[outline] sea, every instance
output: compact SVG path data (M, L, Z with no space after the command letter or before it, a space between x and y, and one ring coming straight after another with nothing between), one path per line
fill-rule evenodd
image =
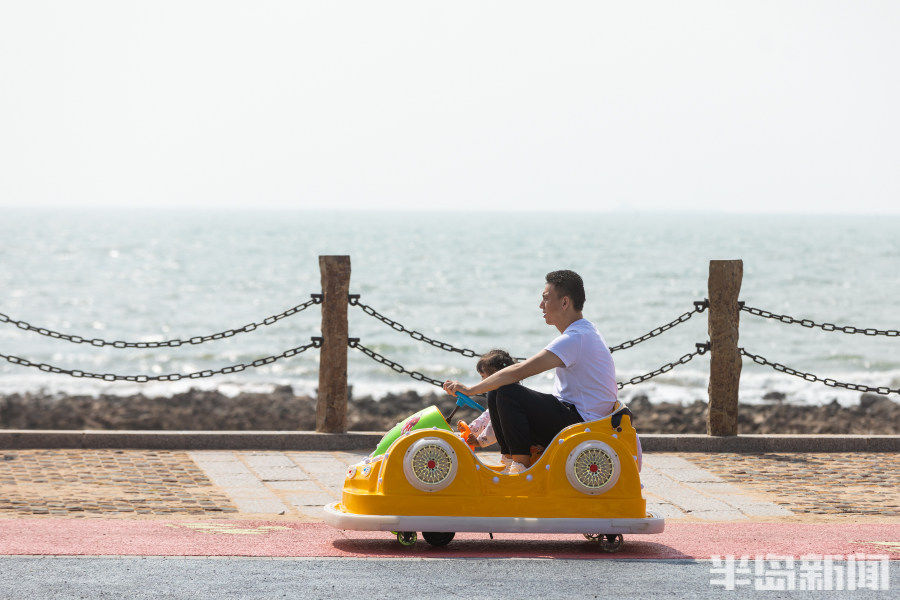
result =
M90 338L141 342L202 336L264 320L321 292L319 255L350 255L352 293L380 313L428 337L481 352L500 347L517 356L533 356L559 333L543 321L539 305L546 272L571 268L583 277L586 289L585 317L594 322L610 346L635 338L693 309L693 302L705 298L711 259L742 259L741 299L749 305L800 319L884 330L900 330L900 216L625 212L597 213L548 212L308 211L189 209L3 209L0 213L0 313L42 328ZM304 344L320 333L321 309L317 305L295 315L230 338L174 348L125 349L68 343L0 322L0 353L71 370L125 375L187 373L250 362ZM756 355L820 377L873 386L900 387L900 337L853 335L787 324L743 313L740 320L740 345ZM51 373L0 360L0 394L21 392L172 395L193 387L233 394L290 385L299 395L316 393L319 353L313 350L260 367L208 378L170 382L107 382ZM349 307L349 333L380 355L431 378L476 383L475 359L427 345L393 329L355 307ZM860 393L806 381L744 359L740 400L754 404L784 393L785 402L805 404L858 403ZM706 312L614 356L618 380L624 381L678 359L708 339ZM622 400L645 393L651 402L706 400L710 360L706 354L641 384L624 386ZM407 391L440 391L349 349L348 378L355 396ZM526 380L526 386L552 391L551 372Z

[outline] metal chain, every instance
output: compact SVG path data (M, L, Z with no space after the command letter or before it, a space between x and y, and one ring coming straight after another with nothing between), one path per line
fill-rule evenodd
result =
M740 354L748 357L758 364L769 366L773 368L774 370L796 376L810 382L820 382L830 387L838 387L856 391L877 393L882 395L886 395L891 393L900 394L900 388L896 389L892 389L888 387L874 387L858 384L840 382L830 378L821 378L811 373L799 371L782 364L770 361L763 357L749 352L743 348L739 348Z
M370 306L359 301L359 295L354 294L349 296L349 301L350 305L360 307L364 312L388 325L395 330L401 332L406 333L415 340L423 341L433 346L446 351L455 352L467 357L475 357L481 355L473 350L465 348L458 348L448 343L433 339L426 336L420 332L408 329L401 324L380 313ZM520 358L516 358L516 360L525 360Z
M312 338L312 343L290 349L278 355L269 356L246 363L241 363L216 370L206 370L185 374L172 374L152 376L148 375L132 375L126 376L111 374L102 374L86 372L78 370L68 370L43 363L35 363L20 357L0 354L0 358L4 359L13 364L37 368L46 372L70 375L77 378L92 378L107 381L126 381L142 383L153 381L177 381L181 379L196 379L221 374L228 374L242 371L250 367L258 367L272 363L280 359L294 356L314 347L319 348L322 344L321 338Z
M693 301L694 309L684 313L672 321L654 329L642 336L610 348L611 353L616 351L630 348L642 342L657 336L679 324L683 323L691 318L695 314L703 313L709 305L708 298L702 301Z
M442 388L443 382L429 377L417 371L410 371L406 369L401 365L366 347L359 343L359 338L348 338L348 345L352 348L356 348L374 360L389 367L399 373L407 374L415 380L419 381L423 381Z
M198 344L213 340L231 337L237 334L253 331L259 326L270 325L282 319L298 313L315 304L320 304L322 300L322 294L313 294L312 299L304 303L293 307L281 313L266 318L262 321L248 324L242 327L227 330L207 336L197 336L186 339L175 339L159 342L141 342L109 341L98 338L86 338L81 336L57 332L43 327L38 327L24 321L13 319L4 314L0 313L0 323L10 323L24 330L33 331L45 336L78 344L86 343L97 347L110 346L117 348L147 348L176 347L186 344Z
M704 354L710 349L710 342L696 343L696 351L684 355L677 360L666 364L651 372L638 376L632 378L625 382L617 382L617 387L620 391L625 385L632 385L643 382L663 373L670 371L675 367L690 362L696 356Z
M743 302L739 302L740 310L747 312L754 315L783 322L789 324L798 324L804 327L810 328L817 327L825 331L835 331L850 334L863 334L869 336L881 336L896 337L900 336L900 331L896 330L881 330L873 328L859 328L851 326L842 326L829 323L817 323L809 319L799 319L786 315L777 314L762 309L746 306Z
M441 349L461 354L467 357L474 357L482 355L473 350L466 348L457 348L451 344L430 338L417 331L407 329L401 324L380 313L370 306L359 301L360 296L352 293L349 297L350 305L359 306L363 311L381 321L397 331L406 333L415 340L422 341ZM708 299L694 302L694 309L681 315L671 322L656 328L642 336L610 348L611 353L619 350L626 349L657 336L670 329L690 319L694 314L701 313L708 307ZM524 361L526 357L513 357L517 361Z
M387 366L399 373L407 374L415 380L429 383L442 388L443 382L429 377L417 371L409 371L401 365L366 347L359 343L359 338L349 338L348 343L351 348L356 348L377 362ZM647 380L671 370L677 366L691 361L695 356L705 354L711 345L707 342L695 344L696 348L694 352L686 354L677 360L666 364L655 370L643 375L635 377L625 382L617 382L617 389L621 389L626 385L633 385Z

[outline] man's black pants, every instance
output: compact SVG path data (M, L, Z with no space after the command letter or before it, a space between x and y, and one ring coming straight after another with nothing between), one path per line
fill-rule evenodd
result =
M539 445L547 447L557 433L567 426L584 421L573 405L560 402L554 395L537 392L517 383L500 387L487 393L487 400L492 426L502 453L506 454L529 455L531 445Z

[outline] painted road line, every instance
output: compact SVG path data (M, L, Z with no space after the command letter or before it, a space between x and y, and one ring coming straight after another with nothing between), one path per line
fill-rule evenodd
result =
M626 535L624 551L614 555L601 553L595 544L578 535L546 535L496 534L493 541L484 534L461 533L446 548L433 548L421 540L412 548L401 547L388 532L340 531L321 523L300 523L288 520L208 519L204 521L16 518L0 520L0 555L129 555L152 556L411 556L593 558L708 558L714 555L733 555L778 554L798 556L805 554L885 554L900 560L900 523L787 523L783 522L697 523L670 523L661 535Z

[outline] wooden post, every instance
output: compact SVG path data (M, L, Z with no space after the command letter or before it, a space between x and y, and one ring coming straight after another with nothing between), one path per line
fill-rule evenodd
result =
M320 352L319 380L316 422L316 431L327 433L346 433L346 418L348 398L347 371L348 337L348 297L351 267L349 256L318 256L321 274L321 287L323 295L321 332L324 339Z
M709 435L720 436L732 436L738 433L738 394L742 360L738 347L740 309L738 303L743 267L742 260L710 260L708 288L709 300L708 330L711 347L707 430Z

